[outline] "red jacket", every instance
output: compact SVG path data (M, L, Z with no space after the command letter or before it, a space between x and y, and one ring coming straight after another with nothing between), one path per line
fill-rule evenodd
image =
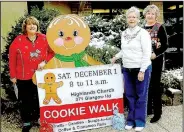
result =
M38 67L38 64L45 60L45 61L49 61L54 55L54 53L50 48L46 39L46 37L44 34L38 33L37 32L37 37L34 43L33 43L28 39L27 35L20 35L16 37L10 46L9 51L9 63L10 77L12 78L16 78L22 80L27 80L32 79L33 74L34 74Z

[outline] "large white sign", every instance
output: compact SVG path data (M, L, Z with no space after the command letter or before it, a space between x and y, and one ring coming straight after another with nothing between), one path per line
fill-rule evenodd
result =
M113 65L105 65L84 67L74 68L69 68L49 69L41 71L37 71L36 73L38 89L40 106L40 120L44 120L54 125L54 132L67 132L78 131L96 128L112 125L113 109L118 106L120 113L124 113L123 98L123 82L120 65L115 64Z

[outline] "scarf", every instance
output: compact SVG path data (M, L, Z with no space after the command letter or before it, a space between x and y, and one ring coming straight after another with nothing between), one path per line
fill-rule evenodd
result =
M55 58L59 59L60 61L67 62L74 62L76 68L77 67L90 66L84 59L83 61L84 54L85 56L85 51L81 51L83 52L76 54L78 53L73 54L70 56L66 56L58 54L55 54Z

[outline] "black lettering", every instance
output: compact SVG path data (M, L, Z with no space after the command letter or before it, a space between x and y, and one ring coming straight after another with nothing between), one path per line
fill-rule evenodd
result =
M67 77L67 78L71 78L70 75L70 73L66 73Z
M116 69L114 69L114 74L117 74Z
M61 74L58 74L58 76L59 78L57 79L62 79Z
M75 72L75 78L80 77L80 74L77 72Z
M108 75L112 75L111 69L108 69Z
M70 81L70 87L73 87L73 81Z
M77 82L78 87L79 86L83 86L83 82Z

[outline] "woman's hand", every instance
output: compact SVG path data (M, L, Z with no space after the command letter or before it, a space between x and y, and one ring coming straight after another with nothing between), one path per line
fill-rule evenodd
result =
M114 58L110 59L110 61L113 65L117 59L116 57L112 57Z
M16 78L11 78L13 79L10 79L13 84L16 84L17 80Z
M138 79L139 81L143 81L144 79L144 72L141 72L141 70L138 74Z
M45 63L47 62L43 61L39 64L38 65L37 71L38 70L43 70L43 67L47 64Z

